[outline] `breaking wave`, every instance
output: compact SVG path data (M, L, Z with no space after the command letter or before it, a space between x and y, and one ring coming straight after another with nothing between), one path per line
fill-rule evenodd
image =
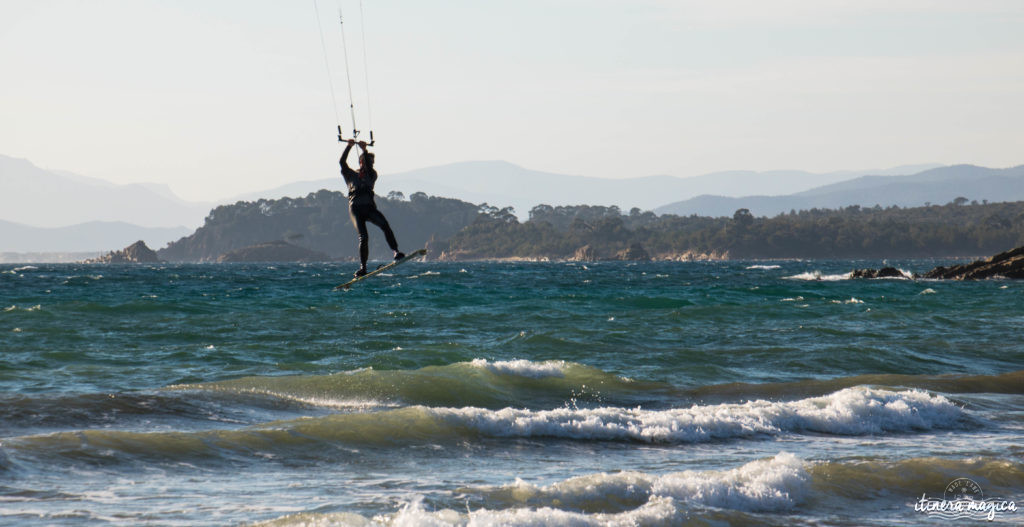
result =
M271 422L254 426L189 432L138 432L103 430L86 430L10 438L4 445L9 451L70 458L91 457L115 461L124 457L165 458L200 458L286 452L301 455L312 444L373 445L387 446L413 444L459 444L485 438L516 438L659 443L695 443L776 437L786 434L860 435L898 433L965 427L974 422L967 412L943 397L915 390L897 392L856 386L826 396L787 402L753 401L741 404L721 404L662 410L610 407L586 409L564 408L551 410L463 408L436 408L416 406L372 412L344 413Z
M368 518L352 513L317 514L311 513L294 514L257 524L264 527L287 527L304 525L428 525L451 526L486 525L676 525L690 520L698 524L726 524L791 525L795 519L790 516L777 517L772 514L798 510L811 504L824 505L841 500L872 504L874 508L886 501L897 516L914 514L908 504L924 494L941 494L944 483L954 473L986 482L988 493L1008 497L1024 485L1024 465L1016 462L967 459L915 458L895 462L877 461L832 462L808 461L783 451L773 457L755 460L727 470L690 470L661 474L632 471L576 476L547 485L538 485L518 479L506 485L456 488L455 499L467 498L486 505L482 508L459 511L449 508L430 510L419 496L410 500L394 513Z

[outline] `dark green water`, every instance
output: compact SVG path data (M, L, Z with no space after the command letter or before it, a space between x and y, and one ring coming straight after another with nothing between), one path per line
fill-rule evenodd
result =
M973 480L989 500L1024 502L1024 283L1005 281L968 283L900 280L847 280L846 272L881 261L691 263L412 263L341 293L330 291L352 271L335 264L106 266L64 265L0 266L0 525L223 525L269 522L273 525L708 525L931 525L950 520L915 508L922 496L942 500L948 484L961 477ZM925 271L941 261L888 262L908 271ZM999 511L995 520L1013 524L1024 521L1024 512Z

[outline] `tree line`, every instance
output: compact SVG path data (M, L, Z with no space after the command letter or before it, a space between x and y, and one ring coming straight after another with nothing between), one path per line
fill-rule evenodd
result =
M738 209L732 217L656 215L635 208L624 214L618 207L538 205L529 212L529 220L520 224L510 210L483 206L477 219L450 239L444 248L450 258L573 258L585 246L589 255L598 259L617 258L624 254L647 254L651 257L674 259L690 256L712 256L742 259L800 258L871 258L987 255L1024 244L1024 202L969 204L963 198L947 204L912 208L851 206L840 209L817 209L794 211L772 217L755 217L746 209Z

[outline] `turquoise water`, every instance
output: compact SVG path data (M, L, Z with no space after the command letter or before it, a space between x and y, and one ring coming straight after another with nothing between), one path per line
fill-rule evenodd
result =
M941 499L952 480L970 478L990 497L1024 503L1024 283L1011 281L961 282L845 279L854 267L881 266L876 260L694 263L409 263L342 293L330 291L353 271L343 264L101 266L73 265L0 266L0 525L711 525L933 525L946 519L914 509L921 496ZM909 271L925 271L942 261L887 262ZM997 522L1024 523L1024 512L999 512Z

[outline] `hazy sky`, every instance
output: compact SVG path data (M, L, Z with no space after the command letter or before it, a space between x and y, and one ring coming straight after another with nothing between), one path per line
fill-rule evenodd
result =
M1024 2L1017 0L434 0L363 0L370 105L380 170L384 174L460 161L502 159L536 170L612 178L664 174L687 176L729 169L825 171L930 162L1010 166L1024 163ZM211 199L337 174L336 121L312 0L0 0L0 154L26 158L39 165L119 182L162 182L187 199ZM367 130L367 99L358 0L342 0L359 127ZM337 15L338 0L318 0L343 128L351 129Z

